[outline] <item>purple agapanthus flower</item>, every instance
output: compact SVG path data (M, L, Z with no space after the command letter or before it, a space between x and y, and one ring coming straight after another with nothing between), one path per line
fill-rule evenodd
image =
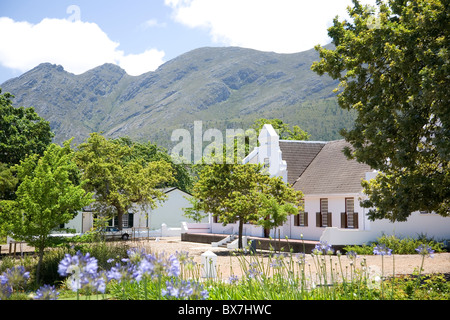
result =
M13 292L12 287L7 284L0 284L0 300L5 300L9 298Z
M420 244L415 250L416 251L421 255L424 256L428 256L432 258L433 258L435 251L429 246L424 244Z
M239 277L236 275L231 275L228 279L229 284L234 284L238 282L239 281Z
M207 290L204 290L202 285L198 283L193 281L177 280L172 279L171 281L166 281L166 288L162 290L162 295L169 299L171 298L187 300L188 299L198 299L203 300L208 298L209 294Z
M167 274L168 276L172 276L177 277L180 275L180 264L178 259L176 255L170 255L168 259Z
M319 255L324 254L330 255L334 253L334 250L330 244L329 244L325 241L321 241L317 244L316 244L315 248L312 250L313 254Z
M249 268L246 272L246 274L247 278L252 279L257 278L257 277L262 275L262 272L258 270L258 266L256 262L253 262L249 263Z
M380 245L375 246L373 250L373 253L376 255L380 255L384 256L385 255L391 255L393 250L387 247L383 244L378 244Z
M52 286L45 284L36 291L36 295L34 296L34 300L57 300L58 296L59 296L59 292L56 291L55 286Z
M349 258L351 260L355 260L357 257L357 253L354 251L348 251L346 254L347 258Z
M61 276L65 276L70 275L77 273L87 273L93 275L97 273L98 266L96 258L90 256L89 252L83 256L83 254L79 251L73 256L67 253L58 266L58 272Z
M85 256L79 251L73 256L67 253L58 266L58 273L62 276L70 276L69 279L72 290L76 292L85 286L89 285L97 276L97 270L98 268L97 259L93 257L92 258L88 252Z
M119 283L123 281L132 281L136 280L139 281L138 274L139 274L138 269L136 265L128 262L127 264L123 265L119 264L121 263L116 263L116 265L110 268L110 270L106 272L106 274L108 281L115 280L119 282Z
M24 266L16 266L8 269L0 275L0 284L3 285L7 285L13 288L20 286L26 283L30 276L30 273L25 270Z

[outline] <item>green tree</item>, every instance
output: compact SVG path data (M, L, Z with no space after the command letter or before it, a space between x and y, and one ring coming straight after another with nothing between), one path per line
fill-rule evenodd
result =
M44 251L51 243L50 232L75 217L78 210L92 202L92 194L86 192L82 187L84 180L79 184L73 182L78 179L73 175L78 173L78 169L73 159L74 154L69 142L65 142L64 148L52 143L40 158L37 154L30 155L16 167L19 178L21 182L16 192L16 200L0 200L0 225L13 239L24 241L37 249L39 257L36 280L39 284L40 267L42 262Z
M16 188L18 181L14 171L14 167L10 167L6 164L4 163L0 163L0 199L13 199Z
M193 178L191 170L191 165L180 163L175 163L171 157L167 152L167 150L159 146L148 141L144 143L133 141L128 137L121 137L113 140L121 145L131 147L133 148L133 152L131 156L134 159L143 159L147 162L158 161L164 161L170 164L173 170L174 179L166 183L169 187L176 187L186 192L190 192L193 184Z
M86 141L78 146L76 154L76 160L83 173L83 177L89 181L85 185L87 191L93 192L96 200L94 204L96 210L103 215L111 217L118 216L118 228L122 230L122 218L134 204L152 208L156 208L157 202L166 198L163 188L166 183L173 182L173 171L170 163L164 160L148 161L135 153L136 147L117 140L108 139L97 133L92 133Z
M278 177L271 177L264 173L261 165L245 164L222 164L215 163L201 167L198 180L193 186L193 195L197 200L195 201L196 211L209 212L225 225L239 221L239 248L242 248L243 224L250 222L260 224L267 227L267 221L275 221L272 209L274 205L283 206L284 211L293 214L298 213L297 206L302 195L300 191L296 191ZM281 224L287 220L287 215L276 215L276 224L272 224L271 227Z
M35 153L41 156L51 142L54 135L51 131L49 123L37 115L33 107L26 108L22 107L14 108L11 100L14 96L9 93L1 94L0 88L0 163L4 163L8 165L12 165L17 164L27 156Z
M357 111L354 129L340 132L353 147L345 150L347 156L369 165L380 172L375 180L363 183L368 199L361 204L370 209L369 214L370 219L388 218L392 221L403 221L416 210L433 211L443 216L450 215L450 162L449 61L449 4L447 0L391 0L387 2L377 1L377 7L365 6L356 1L348 9L351 20L339 21L337 16L327 33L333 40L334 50L316 46L321 59L312 65L312 70L321 75L326 73L333 78L340 81L338 100L340 108Z
M287 140L309 140L310 135L299 127L300 126L295 125L291 128L289 124L284 123L281 119L271 119L259 118L253 123L252 128L255 129L258 135L264 124L271 124L278 134L280 139Z
M2 90L0 89L0 199L14 199L14 193L17 187L18 179L12 167L29 155L36 154L42 155L52 140L53 136L48 122L38 116L33 107L27 108L21 107L17 108L13 107L11 99L15 97L9 93L1 94Z

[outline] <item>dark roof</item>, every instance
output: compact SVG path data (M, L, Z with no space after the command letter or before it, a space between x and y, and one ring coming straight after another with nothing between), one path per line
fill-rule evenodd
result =
M305 194L328 194L351 193L359 193L362 191L361 180L365 178L365 173L371 171L370 166L360 163L355 160L348 160L342 151L345 146L351 146L344 140L339 140L326 143L320 150L314 158L298 177L293 186L295 190L300 190ZM282 154L283 158L289 163L285 156L284 149ZM304 164L300 165L303 169Z
M327 142L312 142L292 140L280 140L279 145L282 152L282 159L286 161L287 165L288 177L288 183L293 184L304 171L313 160L326 143Z

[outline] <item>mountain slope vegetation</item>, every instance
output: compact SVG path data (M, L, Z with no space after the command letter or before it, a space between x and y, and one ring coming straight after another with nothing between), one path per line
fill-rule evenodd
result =
M80 143L92 132L100 132L109 137L127 136L138 141L151 141L167 148L171 147L170 137L173 130L180 128L192 130L194 121L202 120L203 129L216 128L225 133L226 128L249 128L257 118L278 118L291 125L297 125L312 135L310 140L327 140L340 139L339 129L352 127L354 115L339 108L333 89L337 87L337 82L326 76L318 76L310 70L311 64L319 58L314 49L294 54L280 54L236 47L205 47L188 52L161 65L157 70L137 76L131 76L115 64L105 64L79 75L75 75L64 70L62 66L43 63L20 76L9 80L0 85L4 92L9 92L14 95L13 104L17 106L33 106L38 114L49 122L55 134L55 142L59 143L73 137L75 142Z

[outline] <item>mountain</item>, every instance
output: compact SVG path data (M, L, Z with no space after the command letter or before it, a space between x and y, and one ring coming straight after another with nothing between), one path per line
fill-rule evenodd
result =
M55 142L61 142L73 137L78 144L92 132L101 132L110 137L127 136L137 140L150 140L168 148L172 145L170 139L173 130L180 128L192 130L195 120L203 120L203 129L216 128L225 133L225 128L237 128L248 129L256 118L278 118L291 125L298 125L312 135L310 140L329 140L341 138L338 132L342 128L351 128L354 118L352 114L339 108L335 94L332 90L337 87L337 82L326 76L319 77L309 69L312 63L320 58L314 49L294 54L280 54L236 47L205 47L188 52L160 66L157 70L137 76L131 76L118 66L111 64L105 64L79 75L75 75L64 70L62 66L43 63L20 76L9 80L0 85L3 92L11 92L15 97L12 102L17 106L33 106L39 115L49 121L52 129L56 133Z

